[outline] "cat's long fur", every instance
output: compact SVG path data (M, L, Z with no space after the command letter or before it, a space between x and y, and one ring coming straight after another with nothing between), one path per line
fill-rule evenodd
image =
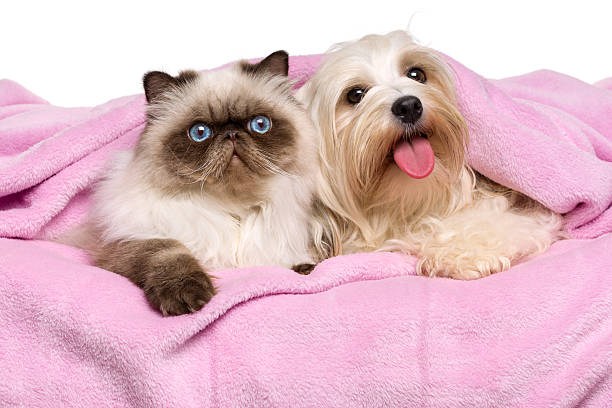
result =
M204 73L188 71L175 78L162 73L145 75L145 88L149 102L147 109L148 122L135 150L119 155L94 193L94 204L89 225L94 232L97 244L92 250L97 265L125 276L144 289L151 304L166 314L181 314L198 309L212 297L215 290L208 271L226 268L265 265L293 266L314 263L309 227L317 162L316 154L317 134L301 105L293 98L287 76L287 53L276 52L258 64L239 63L222 70ZM239 132L240 160L226 152L229 141L212 141L205 149L188 138L188 129L193 122L214 123L221 134L231 128ZM273 121L269 135L248 135L248 120L256 115L267 115ZM219 161L206 159L213 153L219 157Z

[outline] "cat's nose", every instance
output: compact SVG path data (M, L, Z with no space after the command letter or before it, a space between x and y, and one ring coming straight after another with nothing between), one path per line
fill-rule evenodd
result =
M421 101L415 96L410 95L408 96L403 96L397 99L393 104L391 108L392 113L399 119L404 123L408 123L412 124L416 123L421 116L423 111L423 107Z
M230 140L235 142L238 137L238 132L236 131L228 131L226 134L225 138Z

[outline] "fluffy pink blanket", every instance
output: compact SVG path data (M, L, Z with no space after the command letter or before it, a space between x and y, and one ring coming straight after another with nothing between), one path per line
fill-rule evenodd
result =
M164 318L149 307L141 291L121 276L91 266L82 251L40 240L59 234L80 220L87 209L89 189L110 154L133 145L143 127L142 95L124 97L94 108L64 108L52 106L11 81L0 81L0 235L0 286L0 406L193 407L362 407L385 406L418 407L514 407L518 406L605 407L612 399L612 80L593 86L548 70L502 80L486 80L451 59L457 77L460 106L470 127L469 161L477 170L497 181L516 188L566 216L566 229L575 239L558 242L550 251L509 271L474 282L414 277L414 258L395 253L362 254L333 258L318 266L309 277L276 267L220 271L220 293L203 310L192 315ZM291 75L303 82L316 68L321 56L291 58Z

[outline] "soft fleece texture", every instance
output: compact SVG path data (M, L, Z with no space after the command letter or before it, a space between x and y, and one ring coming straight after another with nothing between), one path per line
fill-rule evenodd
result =
M481 173L524 192L566 215L568 231L577 239L557 242L549 252L500 274L470 282L414 277L414 258L394 253L361 254L334 258L320 264L309 277L276 267L218 271L220 292L200 313L165 319L149 307L141 291L121 276L90 266L87 256L80 250L43 241L17 239L54 237L79 221L88 208L88 189L102 170L104 161L116 150L132 146L143 128L142 95L121 98L95 108L61 108L52 106L11 81L0 81L0 237L0 278L0 406L47 407L209 407L372 407L377 406L426 407L606 407L612 399L612 166L612 80L594 86L548 71L492 82L451 60L457 76L460 107L471 129L470 162ZM291 75L304 81L318 65L321 56L291 58Z

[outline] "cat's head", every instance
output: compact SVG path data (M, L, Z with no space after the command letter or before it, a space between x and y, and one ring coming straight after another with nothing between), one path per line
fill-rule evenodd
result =
M299 160L316 160L307 152L315 150L315 131L306 113L291 93L291 85L287 78L288 70L288 54L278 50L256 64L243 61L221 70L205 72L185 71L175 77L160 71L148 72L144 77L144 87L147 100L147 125L136 150L136 160L145 161L155 176L154 181L177 190L213 190L239 194L254 190L276 175L298 174L304 167Z

